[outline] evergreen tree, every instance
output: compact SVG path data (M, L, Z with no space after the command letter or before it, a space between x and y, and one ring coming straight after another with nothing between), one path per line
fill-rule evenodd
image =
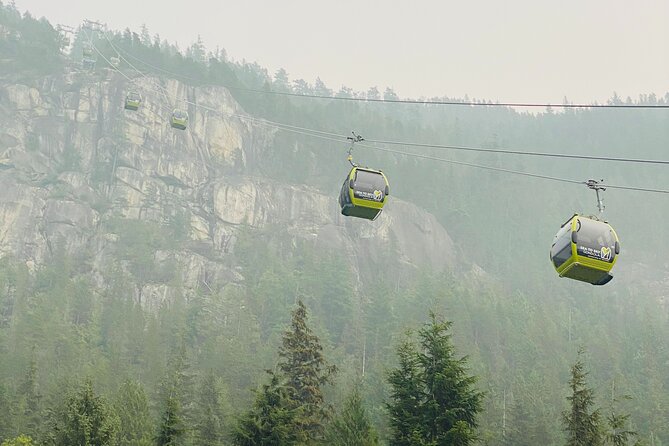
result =
M12 407L6 388L0 382L0 414L3 414L0 417L0 439L4 438L8 438L10 434L14 432L13 427L13 418Z
M387 101L392 100L399 100L399 97L393 89L389 87L388 86L384 92L383 99Z
M334 446L374 446L379 445L378 436L372 425L364 407L363 402L357 387L355 387L353 391L346 400L340 413L335 417L327 428L326 439L326 444Z
M381 96L379 91L377 87L373 86L368 89L367 94L367 98L370 99L375 100L379 100Z
M458 437L461 444L467 444L474 439L474 435L465 438L465 433L470 432L478 426L476 418L482 407L483 394L475 389L477 378L467 374L466 363L467 357L456 359L448 330L452 324L448 321L439 321L435 314L431 314L431 323L425 325L419 332L421 350L418 355L422 371L422 380L425 387L425 400L423 404L423 422L428 431L428 438L438 444L456 444L447 441L450 436L454 435ZM453 433L449 434L459 420L467 425L461 423Z
M308 95L309 94L313 94L313 90L310 84L303 79L298 79L293 81L293 91L298 94Z
M120 429L118 437L118 442L119 446L144 446L152 444L152 425L148 401L141 383L127 379L121 386L119 390L115 406L120 420Z
M269 370L270 382L257 391L253 407L241 417L233 435L235 444L242 446L284 446L304 443L306 439L304 432L299 430L296 425L296 419L301 410L291 398L291 391L280 383L279 377Z
M638 443L633 440L638 436L637 432L629 428L629 414L622 414L617 411L616 404L619 400L613 394L612 397L610 412L606 418L609 430L605 433L605 444L613 446L620 446L637 445ZM628 396L623 396L624 399L632 399Z
M178 399L172 391L167 397L164 404L164 409L161 418L158 435L156 440L157 446L175 446L180 445L186 431L180 412L180 405Z
M195 62L204 63L206 62L206 49L204 45L203 41L200 35L197 36L197 41L192 44L186 51L186 57L192 58Z
M394 446L410 446L414 444L415 439L423 436L423 430L421 412L421 406L423 399L419 368L419 363L414 347L408 339L397 348L398 362L398 367L390 372L388 381L391 386L391 396L392 402L386 405L390 415L390 425L393 433L390 444Z
M316 82L315 80L313 91L315 95L322 96L332 96L332 90L328 88L325 84L320 78L321 77L317 77Z
M119 418L105 399L94 394L91 380L86 380L82 389L68 397L60 421L56 427L56 446L100 446L115 445L116 437L119 427Z
M516 399L512 405L509 412L510 413L509 422L503 440L504 446L532 446L537 444L537 439L532 435L534 416L527 406L527 402Z
M629 446L627 445L638 444L633 440L638 434L637 432L625 427L628 423L630 415L628 414L618 414L614 412L607 416L607 420L610 431L605 434L606 445L617 446Z
M274 73L274 79L272 85L275 91L286 92L290 92L291 90L290 80L288 74L285 69L281 68Z
M193 378L189 370L189 366L186 356L185 344L181 341L178 352L174 353L170 361L172 369L163 384L162 391L164 404L157 438L158 446L172 446L177 445L186 440L190 433L192 411L189 406L193 399L191 388Z
M267 371L270 375L270 382L257 391L254 405L241 419L234 434L236 443L242 445L269 445L312 444L321 440L323 436L324 423L328 416L328 411L325 405L322 387L330 382L337 368L326 364L318 337L313 334L307 323L307 313L304 304L299 300L297 308L293 311L290 329L283 333L282 344L279 350L278 372Z
M577 360L571 369L571 377L569 383L571 393L567 398L570 404L570 409L563 413L563 422L565 430L567 434L567 446L597 446L601 445L603 440L601 431L600 410L592 408L594 404L594 391L587 387L586 378L588 373L585 370L585 366L582 358L583 350L579 350Z
M346 98L352 98L354 97L354 93L351 87L342 86L339 91L335 94L335 97Z
M38 429L39 429L42 417L41 410L41 396L38 387L37 365L33 347L30 363L24 379L19 388L22 420L20 424L20 430L22 433L36 435Z
M197 443L199 444L216 446L222 444L223 420L223 414L221 408L221 396L217 384L215 375L211 372L206 374L200 386L198 406L198 413L196 427Z
M449 332L451 322L439 320L435 314L431 314L431 321L418 331L420 349L415 348L410 342L406 342L398 348L399 367L391 372L389 379L392 389L392 401L387 405L391 415L391 427L394 433L390 444L397 445L430 444L431 445L469 445L476 439L477 417L482 408L483 394L475 389L476 377L467 375L466 365L467 357L456 359Z
M290 392L291 399L300 410L299 415L296 421L298 428L306 433L307 437L313 441L322 438L324 422L327 418L328 411L325 405L322 387L331 382L332 377L336 372L336 367L327 364L322 353L322 347L318 338L307 324L307 311L302 301L298 301L298 306L292 313L291 327L283 334L281 347L279 349L279 358L278 368L281 373L281 377L285 379L286 386Z
M148 28L146 24L142 24L140 28L140 40L142 44L142 45L149 46L151 45L151 39L150 34Z

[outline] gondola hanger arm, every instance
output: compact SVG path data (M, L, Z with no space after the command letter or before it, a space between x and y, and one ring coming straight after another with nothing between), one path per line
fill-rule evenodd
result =
M348 155L347 159L349 162L353 167L357 167L358 165L357 164L353 162L352 152L354 147L355 142L363 142L364 138L360 135L356 134L353 130L352 132L352 136L347 137L347 140L350 141L350 146L348 151Z
M597 205L599 212L599 214L601 217L604 211L605 207L602 196L600 195L600 191L605 191L606 189L603 178L599 181L592 179L588 179L584 184L590 189L595 190L597 198Z

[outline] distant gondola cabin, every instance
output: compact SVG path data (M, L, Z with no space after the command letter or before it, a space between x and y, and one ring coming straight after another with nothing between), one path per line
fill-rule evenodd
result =
M170 123L172 128L176 128L181 130L185 130L187 128L188 122L189 117L187 112L183 110L175 109L172 114Z
M92 58L93 54L93 48L91 44L89 43L84 43L82 48L82 52L83 58Z
M389 183L383 171L355 166L351 170L343 183L339 198L339 202L342 215L372 220L375 220L381 212L387 200L389 193Z
M576 214L563 224L554 238L550 253L550 258L560 277L565 277L595 285L603 285L609 282L613 277L610 272L617 260L620 250L620 245L617 235L611 226L606 222L593 217L587 217Z
M129 92L126 97L124 109L129 110L136 111L141 106L142 98L140 94L136 92Z

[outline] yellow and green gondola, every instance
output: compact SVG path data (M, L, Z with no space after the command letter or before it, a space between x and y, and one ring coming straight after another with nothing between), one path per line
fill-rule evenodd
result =
M353 166L342 186L339 198L339 202L342 215L372 220L375 220L381 212L387 200L389 193L389 184L386 176L382 171L364 167Z
M182 130L184 130L187 128L189 119L188 114L185 110L175 109L171 116L170 123L171 127Z
M140 94L136 92L129 92L126 97L125 102L124 108L127 110L137 111L141 104L142 98Z
M616 232L607 222L591 217L575 214L568 221L564 223L554 238L550 253L550 258L559 276L589 283L595 285L603 285L609 282L613 277L610 272L617 260L620 250L620 244Z

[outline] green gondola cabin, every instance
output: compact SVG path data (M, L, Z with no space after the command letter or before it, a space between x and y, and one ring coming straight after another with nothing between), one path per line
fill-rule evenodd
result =
M615 263L620 252L620 245L617 235L611 226L606 222L593 217L587 217L576 214L563 224L554 238L550 253L550 258L559 276L589 283L593 285L604 285L614 277L609 274Z
M188 122L189 117L187 112L179 109L175 109L172 113L170 123L172 127L177 129L184 130L187 128Z
M387 200L389 193L389 183L383 171L354 166L349 173L342 187L339 199L342 214L346 216L351 216L371 220L375 220L381 212Z
M140 94L136 92L129 92L126 97L125 102L124 108L127 110L137 111L141 104L142 98Z

